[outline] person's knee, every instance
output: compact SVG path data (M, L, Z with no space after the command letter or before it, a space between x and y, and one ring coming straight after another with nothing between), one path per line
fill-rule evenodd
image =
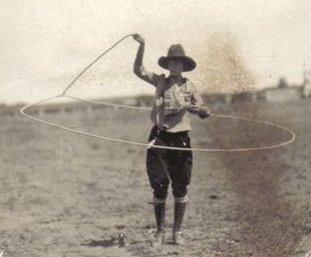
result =
M172 185L173 191L173 195L175 199L178 198L183 198L187 196L187 185L185 184L174 184Z
M158 199L162 199L162 200L167 198L168 192L168 183L162 183L157 185L156 185L152 188L154 189L154 193L153 193L155 198Z

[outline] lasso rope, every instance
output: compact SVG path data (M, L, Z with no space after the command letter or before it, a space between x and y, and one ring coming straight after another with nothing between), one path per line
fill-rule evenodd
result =
M102 136L91 133L78 130L61 125L41 119L35 117L26 113L26 110L30 108L47 102L54 99L62 98L66 98L73 99L78 101L109 106L138 110L143 111L149 111L151 108L126 105L108 102L100 101L93 101L79 98L72 96L66 94L73 84L90 68L107 53L117 46L120 43L127 38L132 36L135 34L128 34L119 40L95 59L80 72L68 85L63 92L59 95L42 100L25 106L20 109L20 113L24 116L36 122L64 130L65 131L85 136L108 141L133 145L139 146L173 150L189 151L208 152L236 152L255 151L272 149L280 147L285 146L295 141L296 136L294 132L290 129L284 126L274 123L262 120L241 117L229 115L213 114L210 116L214 117L226 119L231 119L252 122L266 125L278 128L285 131L290 134L290 138L283 142L277 144L266 146L259 147L237 148L188 148L172 147L156 145L152 145L144 143L118 139L106 136Z
M114 48L120 43L124 40L129 37L131 37L135 34L129 34L123 37L114 44L109 48L101 54L88 65L71 81L63 92L62 95L65 95L66 93L75 82L90 68L105 55Z

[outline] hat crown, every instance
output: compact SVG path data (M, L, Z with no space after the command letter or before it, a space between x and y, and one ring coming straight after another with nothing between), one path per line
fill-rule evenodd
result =
M168 61L171 60L179 60L183 62L184 66L184 71L189 71L193 70L196 66L196 64L194 60L188 56L186 56L185 52L181 44L174 44L176 45L171 45L169 49L168 50L167 56L163 56L159 58L158 63L162 68L167 69L168 69Z
M185 52L183 48L180 44L175 44L177 45L171 45L171 46L168 50L167 57L182 57L186 56Z

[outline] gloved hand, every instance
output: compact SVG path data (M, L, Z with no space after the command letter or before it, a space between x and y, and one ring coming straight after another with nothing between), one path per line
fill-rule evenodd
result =
M133 39L135 40L140 44L144 44L145 42L144 38L139 34L138 35L137 33L133 35Z
M208 109L206 108L207 109L202 109L198 112L200 113L198 114L201 119L203 119L207 118L211 115Z
M210 112L206 106L202 105L203 106L194 105L190 105L184 108L190 113L198 115L201 119L202 119L206 118L210 116Z

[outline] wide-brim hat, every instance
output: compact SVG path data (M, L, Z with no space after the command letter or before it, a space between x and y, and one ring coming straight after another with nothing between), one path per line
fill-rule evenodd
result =
M167 56L163 56L159 58L158 62L159 66L160 66L165 69L168 69L167 62L170 60L181 60L183 63L184 67L184 71L190 71L196 68L196 63L193 59L186 55L184 50L182 46L179 44L175 44L177 45L171 45L169 49L168 50Z

